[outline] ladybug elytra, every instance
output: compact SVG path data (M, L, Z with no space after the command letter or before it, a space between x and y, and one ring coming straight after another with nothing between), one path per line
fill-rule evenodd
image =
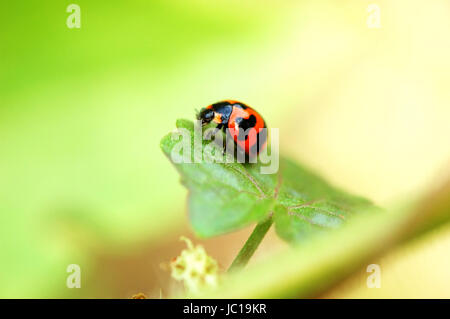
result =
M217 124L216 129L219 130L221 129L232 137L237 147L248 155L253 156L258 154L267 145L267 132L265 122L261 115L252 108L241 102L233 100L224 100L210 105L202 109L197 116L197 120L201 120L202 126L206 125L212 122Z

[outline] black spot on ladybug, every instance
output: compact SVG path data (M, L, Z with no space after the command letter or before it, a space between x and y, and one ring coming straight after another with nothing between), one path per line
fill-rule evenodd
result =
M242 103L236 103L232 105L235 107L237 107L245 110L246 108L247 110L248 106Z
M236 123L239 127L239 131L238 140L243 141L247 140L249 135L251 131L249 129L254 127L256 123L256 117L253 115L249 115L251 116L247 119L240 118L240 117L236 119Z
M253 144L250 148L250 153L254 154L258 154L262 149L267 140L267 130L261 130L257 135L257 143Z

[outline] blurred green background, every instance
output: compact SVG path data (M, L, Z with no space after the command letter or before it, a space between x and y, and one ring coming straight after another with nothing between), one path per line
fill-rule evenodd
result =
M126 298L141 290L151 297L168 296L172 290L165 263L178 254L184 244L177 242L180 234L191 236L185 208L186 191L179 183L177 173L159 149L160 138L172 129L177 118L194 118L195 109L226 98L241 100L257 109L271 127L280 128L281 151L315 169L336 185L371 199L381 206L423 193L447 173L450 161L450 35L450 4L447 0L421 1L376 1L381 10L381 28L369 28L367 7L372 1L353 0L349 1L204 1L81 1L81 29L69 29L66 25L68 1L9 1L0 5L0 297ZM378 290L378 296L393 297L405 294L427 296L449 296L450 234L448 230L413 249L394 254L385 267L392 287L420 271L426 285L409 280L404 291ZM239 249L249 230L201 242L225 269ZM66 289L66 266L75 263L82 268L82 289ZM367 296L368 292L356 284L331 293L333 297ZM286 246L271 234L255 258ZM425 254L427 263L409 263L404 271L397 271L400 263L419 258Z

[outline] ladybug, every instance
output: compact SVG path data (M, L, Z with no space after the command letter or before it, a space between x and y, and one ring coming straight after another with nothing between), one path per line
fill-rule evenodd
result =
M249 106L241 102L233 100L224 100L201 109L196 118L201 121L202 127L212 122L217 124L216 130L222 129L225 133L233 138L235 144L239 150L249 156L256 156L260 151L266 147L267 141L267 136L266 123L259 113Z

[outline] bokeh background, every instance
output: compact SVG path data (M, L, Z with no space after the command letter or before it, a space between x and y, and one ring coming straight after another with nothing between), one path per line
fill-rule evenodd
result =
M204 245L225 270L252 229L207 240L197 240L190 230L185 207L186 190L180 185L177 173L159 149L160 138L173 129L177 118L194 118L196 109L225 98L241 100L262 112L269 126L280 128L281 151L319 172L337 186L371 199L380 206L418 196L438 183L448 172L450 160L450 2L446 0L420 1L401 0L279 1L189 0L79 1L8 1L0 4L0 297L49 298L127 298L140 291L153 298L166 297L178 289L169 276L167 264L185 245L177 239L183 234ZM333 297L450 297L450 231L449 227L380 259L384 279L382 289L366 289L364 271L326 294ZM270 233L252 262L288 246ZM67 266L74 263L82 267L82 289L66 288ZM81 7L81 29L69 29L66 25L67 7L72 2ZM369 28L367 6L375 2L380 8L381 28Z

